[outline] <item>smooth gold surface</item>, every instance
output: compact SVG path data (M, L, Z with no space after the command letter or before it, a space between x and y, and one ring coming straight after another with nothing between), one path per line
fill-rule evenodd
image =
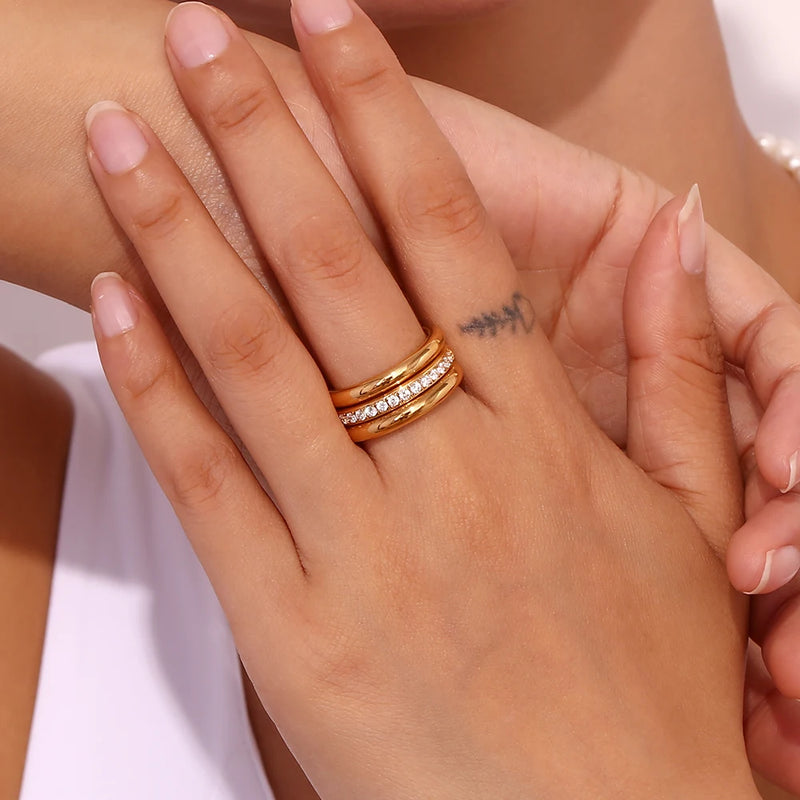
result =
M432 363L444 351L445 345L442 331L437 327L433 327L428 337L422 346L392 369L350 388L330 392L331 399L335 407L340 410L364 403L387 392L416 375Z
M463 376L459 363L455 361L449 372L440 379L435 385L410 400L400 407L375 419L346 429L354 442L361 442L380 437L404 427L427 414L444 401L461 383Z

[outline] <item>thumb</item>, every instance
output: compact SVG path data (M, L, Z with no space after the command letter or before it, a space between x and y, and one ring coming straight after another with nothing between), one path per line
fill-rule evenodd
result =
M655 480L676 493L719 555L723 554L730 534L741 522L742 497L741 476L735 447L725 384L724 360L707 299L705 285L705 225L699 190L695 185L684 200L673 199L664 206L652 222L630 266L624 301L624 321L629 357L628 396L628 455Z

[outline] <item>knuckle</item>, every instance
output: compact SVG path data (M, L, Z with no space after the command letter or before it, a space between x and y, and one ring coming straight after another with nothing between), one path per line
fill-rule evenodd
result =
M206 113L206 124L218 134L227 135L244 133L268 119L274 107L273 93L265 83L239 86L232 88L226 87L219 99L210 106Z
M291 273L305 283L332 285L335 290L345 292L356 289L362 275L367 246L362 233L352 225L331 225L330 219L314 216L297 225L289 238L292 244L287 245L286 262L292 265Z
M122 385L127 395L128 401L137 405L150 404L162 393L169 397L173 397L177 381L173 362L162 353L137 350L129 354L128 368Z
M486 228L487 216L466 175L442 178L438 169L431 169L429 165L415 171L403 179L398 193L399 217L410 230L426 237L458 237L472 242L482 235Z
M226 309L210 327L205 348L205 354L211 370L219 376L247 377L266 376L272 372L288 344L288 336L285 322L279 317L279 313L262 302L240 302Z
M330 84L334 93L353 99L360 99L367 98L374 100L392 93L395 89L396 83L393 79L394 71L383 59L375 56L356 59L343 59L332 71L330 75Z
M170 187L157 196L149 197L146 204L132 212L131 221L136 237L151 240L159 240L168 239L186 222L188 217L186 212L184 200L180 189Z
M187 511L195 511L207 508L220 498L230 475L234 474L236 463L240 457L233 444L216 441L206 441L190 447L174 456L166 482L165 490L172 502Z
M716 329L710 319L706 324L689 333L684 334L676 343L670 357L673 373L690 377L695 374L704 375L708 373L712 374L722 382L724 377L724 360Z

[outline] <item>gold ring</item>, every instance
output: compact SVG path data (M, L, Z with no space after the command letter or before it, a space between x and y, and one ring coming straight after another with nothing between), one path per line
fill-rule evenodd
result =
M402 383L426 368L444 349L444 337L439 327L433 327L422 346L392 369L347 389L333 391L329 394L334 405L337 409L345 408L361 403L385 393Z
M422 346L397 366L357 386L330 393L340 419L354 442L362 442L382 436L399 429L433 410L461 384L463 374L454 354L447 346L440 329L433 328Z
M353 442L361 442L380 437L404 427L425 415L442 403L461 383L463 376L459 365L455 361L448 373L433 386L390 413L385 414L367 422L349 427L348 432Z

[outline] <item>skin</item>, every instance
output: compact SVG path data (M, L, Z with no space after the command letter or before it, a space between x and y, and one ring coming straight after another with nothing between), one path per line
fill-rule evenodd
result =
M56 65L50 73L43 62L36 67L45 69L45 86L50 81L47 102L58 104L51 108L30 102L35 98L28 94L13 106L21 121L29 122L47 118L47 135L54 137L58 147L42 146L41 142L31 149L34 139L27 135L25 124L11 125L3 132L11 166L41 164L49 178L43 194L41 182L29 182L38 169L13 170L10 184L16 192L13 209L8 206L6 219L15 219L15 224L4 244L4 264L8 265L10 278L35 285L85 305L90 274L86 267L92 263L91 274L100 266L115 267L131 275L135 268L123 240L110 224L96 225L94 219L103 218L104 213L79 157L82 134L78 123L79 113L98 97L112 95L124 101L128 99L157 123L157 128L185 164L206 163L205 148L198 137L177 135L184 118L170 82L165 80L162 56L157 44L165 7L160 4L131 4L127 9L113 9L114 22L119 23L119 14L131 16L125 27L134 33L129 49L121 51L135 57L136 69L143 79L136 87L130 87L127 78L129 68L117 57L116 63L121 65L116 73L104 63L102 68L91 70L92 77L63 75L63 66L70 60L58 56L59 43L55 41L56 56L50 63ZM706 170L717 161L703 157L693 143L682 155L681 163L702 164L696 169L687 167L684 174L708 176L711 195L710 216L721 228L737 232L743 243L746 236L751 253L766 252L766 243L784 242L781 230L775 237L766 233L771 221L782 216L773 213L770 220L754 221L740 208L722 211L723 206L714 197L754 197L740 191L742 187L727 184L717 192L718 178L726 177ZM588 137L610 127L595 125L600 101L611 102L599 90L578 96L594 99L594 105L575 103L559 115L552 113L553 126L575 139L593 144ZM753 151L754 169L758 176L747 184L760 192L780 187L779 196L788 196L792 188L783 175L768 162ZM15 6L5 31L8 36L10 59L22 51L25 5ZM743 130L740 119L732 125L720 123L719 153L728 152L743 140ZM214 170L211 179L190 168L193 177L206 187L207 195L223 209L225 200L221 193L224 185ZM423 39L419 49L404 45L403 38L412 39L412 34L397 33L394 41L413 70L415 56L424 56ZM634 30L638 33L622 42L638 43L631 51L631 57L653 45L653 26L648 28L649 38L638 38L643 26L623 26L624 30ZM492 17L490 30L500 31L503 25L510 27L518 8L510 7ZM76 4L73 8L85 15L90 12L99 20L112 18L110 11L88 4ZM238 243L244 243L236 217L222 212L220 217ZM262 43L260 49L277 65L293 61L278 50ZM47 238L39 235L39 213L46 213L49 206L53 223ZM733 116L728 105L711 102L706 106L729 124ZM617 155L629 153L634 161L633 145L642 141L642 137L633 137L627 143L621 134ZM702 87L706 82L694 74L681 76L680 89ZM98 52L90 31L85 31L85 49L102 62L106 56L102 51ZM676 126L659 127L665 143L681 129L676 119ZM705 24L696 29L698 41L704 36L714 36L715 26ZM616 40L597 58L609 60L621 43ZM66 163L42 163L43 158L52 159L56 153L68 153ZM49 16L55 20L63 11L63 4L51 8ZM518 110L515 98L500 98L495 98ZM623 98L626 87L623 75L616 84ZM711 47L714 66L719 67L719 51ZM508 59L514 53L521 57L521 46L509 48ZM431 50L442 45L431 33ZM777 265L781 259L766 257L764 263ZM61 80L69 83L69 93L59 89ZM467 86L467 75L462 84L488 96L480 87ZM37 214L20 214L28 204ZM641 9L627 15L636 21ZM786 207L788 220L791 204L779 204L780 208ZM458 75L451 75L453 84L459 85ZM594 108L595 117L582 115ZM703 101L714 100L709 93L705 93ZM545 49L527 47L543 53L552 52ZM662 149L654 148L652 152L663 155ZM767 208L766 204L758 203L756 209ZM640 160L641 165L649 169L649 164ZM725 138L728 132L732 133L730 142ZM20 25L15 36L15 23ZM97 253L106 254L98 260ZM640 154L643 160L649 152Z
M390 28L388 38L407 71L488 101L561 136L642 171L676 193L695 182L701 183L708 222L776 277L796 297L800 297L800 279L793 254L800 248L800 234L795 223L800 210L800 195L794 182L756 146L737 106L712 1L620 0L611 4L569 0L557 4L534 2L507 2L456 18L437 25ZM255 29L281 41L293 41L280 21L264 19L269 9L283 4L259 0L258 4L233 2L221 4Z
M0 707L0 797L17 797L26 752L30 722L37 688L38 671L46 621L56 537L71 425L71 405L63 389L55 382L7 351L0 350L0 368L4 377L4 412L0 421L0 435L7 444L0 456L0 475L4 476L0 497L3 513L0 517L0 639L4 644L0 661L0 685L6 687Z
M109 381L224 604L256 690L324 798L458 797L491 789L500 797L618 796L621 782L633 796L753 797L745 761L726 736L740 728L734 651L743 606L710 576L722 566L689 546L678 508L687 509L712 552L720 552L740 506L719 347L702 293L704 256L702 216L693 200L693 225L678 233L679 200L660 213L631 270L626 324L631 338L629 448L645 470L636 469L586 418L540 326L519 322L519 273L466 181L460 164L366 18L357 14L351 26L302 42L311 69L360 183L382 219L402 266L405 290L422 319L436 313L470 381L423 421L361 449L352 444L332 410L326 382L278 309L227 246L152 134L118 108L95 112L90 121L90 165L110 208L132 241L241 437L272 488L280 517L224 433L197 400L147 306L114 276L98 279L93 291L97 335ZM230 48L206 68L180 69L169 55L184 95L220 155L322 370L346 383L378 361L406 352L420 332L411 309L363 234L350 239L353 215L314 156L260 65L233 30ZM136 165L113 168L110 150L123 123L149 146ZM661 661L660 648L690 650L696 656L652 691L651 672L639 659ZM653 418L686 414L701 425L680 443L659 441ZM681 504L656 484L686 485L686 470L714 462ZM265 179L281 198L289 191L311 193L315 213L261 195ZM490 334L472 325L507 305L517 323ZM244 98L260 82L260 104L218 110L219 90ZM654 638L631 635L623 608L640 607ZM675 615L662 591L717 619L690 625L688 607ZM285 142L286 158L278 164L258 157L273 135ZM582 591L563 594L555 588L574 569L588 577ZM518 393L504 391L502 376L530 359L538 368L515 373ZM719 738L682 720L684 707L694 719L717 719ZM605 733L584 752L573 731L600 729ZM614 486L636 505L626 522L619 497L603 502ZM312 238L292 235L321 214L327 221ZM636 565L631 571L603 553L619 545ZM474 605L453 589L454 572L481 601ZM511 718L517 747L508 741L506 691L517 699ZM364 331L375 331L375 317L391 321L364 351ZM677 571L711 568L706 580L670 572L683 560ZM462 193L457 204L437 203L453 185ZM578 702L562 704L565 674ZM236 498L244 512L234 522L228 501ZM125 326L111 303L128 303ZM648 600L640 605L626 598L642 589ZM507 560L508 547L522 559L519 569ZM676 346L674 358L662 355L665 340ZM677 527L664 537L656 518ZM542 664L534 682L525 664ZM308 484L316 486L315 504L306 501ZM584 615L599 602L609 613ZM340 325L336 338L326 334L332 320ZM597 669L622 681L598 681ZM574 745L580 757L559 760ZM709 666L713 681L695 680ZM513 636L532 625L537 636ZM647 552L651 543L671 557Z

